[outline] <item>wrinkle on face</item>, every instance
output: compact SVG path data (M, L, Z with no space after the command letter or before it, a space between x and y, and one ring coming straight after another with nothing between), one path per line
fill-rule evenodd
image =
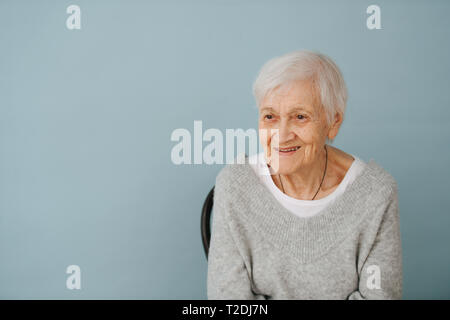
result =
M301 147L294 155L287 157L278 157L280 162L280 170L286 173L296 171L302 168L308 167L312 168L322 153L324 144L326 140L328 128L325 113L320 101L318 93L312 80L297 80L269 92L264 98L260 107L259 128L268 130L273 129L278 129L278 132L269 132L265 141L261 140L268 156L272 157L273 148L279 145L284 146L293 146L300 145ZM268 112L276 118L272 121L265 121L263 117ZM295 118L301 114L308 116L308 120L302 121Z

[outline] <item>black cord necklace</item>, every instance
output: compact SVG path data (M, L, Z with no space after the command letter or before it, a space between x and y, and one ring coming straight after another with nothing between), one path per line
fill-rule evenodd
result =
M314 199L319 191L321 186L322 186L322 184L324 180L325 174L326 176L327 164L327 158L328 158L327 154L327 150L326 145L324 146L326 153L326 164L324 172L322 179L322 180L317 191L312 200L314 200ZM285 192L281 179L280 174L278 174L278 175L283 191L284 194Z

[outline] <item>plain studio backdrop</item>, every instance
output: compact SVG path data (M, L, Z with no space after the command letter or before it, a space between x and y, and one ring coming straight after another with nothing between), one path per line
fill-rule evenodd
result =
M193 134L194 120L202 121L203 129L257 129L257 111L251 92L251 85L260 67L270 58L298 49L318 50L332 57L342 70L349 90L346 118L333 145L366 161L373 158L398 181L403 253L404 299L450 298L450 258L448 250L450 218L450 151L450 45L449 2L441 1L189 1L0 1L0 298L59 299L205 299L207 263L200 238L200 213L203 202L223 164L174 165L170 151L178 143L170 140L173 130L184 128ZM81 8L81 29L68 30L66 8L74 3ZM381 29L369 30L366 25L368 5L377 4L381 10ZM81 290L68 290L66 268L75 264L81 268Z

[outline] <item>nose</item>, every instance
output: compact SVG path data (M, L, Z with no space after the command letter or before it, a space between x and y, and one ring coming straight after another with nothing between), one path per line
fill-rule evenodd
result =
M279 144L282 145L287 141L293 139L294 135L288 122L287 119L282 119L278 128L279 132Z

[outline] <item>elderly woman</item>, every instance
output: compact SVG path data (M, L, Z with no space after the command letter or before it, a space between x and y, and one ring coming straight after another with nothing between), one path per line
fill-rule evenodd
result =
M397 184L393 177L372 159L366 163L361 158L328 145L336 136L343 121L347 97L346 85L339 69L329 57L319 53L307 51L295 51L269 61L264 65L255 81L253 89L259 111L260 140L265 151L250 157L246 155L244 164L227 164L219 173L216 179L212 228L208 262L207 291L208 299L401 299L402 293L402 256L398 204Z

